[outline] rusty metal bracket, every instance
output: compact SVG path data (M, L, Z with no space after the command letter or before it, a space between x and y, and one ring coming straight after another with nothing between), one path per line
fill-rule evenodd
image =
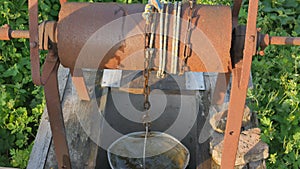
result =
M29 27L30 49L31 67L32 77L34 84L39 85L44 85L44 89L45 93L46 101L50 123L55 148L57 163L58 161L59 168L64 168L71 169L70 157L67 142L64 123L61 106L58 87L57 73L59 65L59 61L58 57L56 44L52 42L56 42L55 29L56 31L56 22L45 22L41 24L39 33L38 20L38 0L28 0L29 18ZM49 50L47 55L42 74L42 77L40 74L40 67L39 48L45 50Z
M56 22L54 21L45 21L40 24L38 28L39 35L38 48L39 49L43 50L47 50L51 49L53 44L57 42L56 37ZM35 84L40 85L44 85L49 77L52 71L55 66L55 62L58 60L58 56L57 58L49 58L47 55L45 62L43 66L42 75L40 75L40 65L36 63L39 62L40 62L39 56L31 56L35 58L32 60L36 65L35 65L38 70L33 70L39 72L35 72L36 76L40 76L38 77L34 77L32 78L38 80L39 83L35 83ZM34 74L31 75L34 76Z
M56 42L56 32L55 34L56 26L56 22L52 21L53 22L46 22L48 21L43 22L39 27L38 22L38 0L29 0L28 2L29 18L29 32L30 50L31 70L33 83L37 85L44 85L46 81L43 81L49 77L42 77L40 74L40 67L39 48L46 51L49 47L50 41L52 42ZM47 76L49 76L50 72L49 71L50 69L45 69L44 73L43 74ZM49 65L45 65L46 68L50 66ZM50 67L54 67L53 63ZM46 64L50 63L46 62Z
M252 61L252 57L256 51L256 44L257 32L256 25L258 6L258 0L250 0L248 8L248 16L246 30L244 51L243 56L243 60L235 65L232 72L232 84L231 95L228 112L225 134L224 143L224 147L222 151L221 169L232 169L234 168L240 133L243 115L244 105L245 107L246 96L250 74Z
M56 29L57 23L54 21L43 21L39 26L39 49L44 50L49 50L47 49L51 48L51 43L57 43L56 33Z
M58 68L60 63L58 58L56 46L55 44L52 44L52 48L49 49L47 57L46 62L49 62L54 65L44 86L45 95L47 108L53 139L55 149L56 159L58 163L58 167L61 169L71 169L71 167L69 151L67 142L65 129L63 117L59 94L57 74Z

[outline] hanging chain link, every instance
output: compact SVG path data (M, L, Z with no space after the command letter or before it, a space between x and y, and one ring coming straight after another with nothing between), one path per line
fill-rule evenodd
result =
M148 17L146 19L145 30L144 35L145 33L144 52L144 72L143 70L144 82L143 90L144 98L144 108L145 110L149 110L150 108L149 96L150 92L149 80L150 72L150 66L151 50L152 52L151 45L151 36L152 32L151 27L151 22L153 15L148 15ZM148 12L150 12L149 10Z
M146 22L145 29L145 41L144 58L144 72L143 70L144 82L143 90L144 98L144 108L146 112L142 119L143 123L146 127L149 127L150 125L149 115L150 105L151 107L149 100L150 88L149 84L150 68L150 51L149 46L151 33L147 30L150 30L150 24L147 24Z
M144 72L143 70L144 82L143 90L144 98L144 109L147 110L150 108L149 96L150 92L149 80L150 72L150 61L151 49L149 48L150 36L151 33L147 32L145 32L145 41L144 58ZM150 28L150 25L146 24L146 26L145 30L149 28L146 28L149 26Z
M146 112L142 119L145 126L149 128L150 128L151 122L149 115L150 107L151 105L149 100L150 90L149 82L151 67L151 57L153 56L154 52L153 43L154 45L154 36L156 24L156 13L153 13L152 9L148 6L146 5L144 14L143 15L146 21L144 35L145 33L144 52L144 72L143 70L144 82L143 90L144 98L144 108Z
M182 65L180 73L181 75L184 74L185 71L189 71L189 69L187 65L188 58L192 55L192 45L190 41L191 39L191 33L192 27L191 29L193 16L194 11L194 7L195 1L193 0L189 0L189 9L188 16L187 29L184 41L184 56L182 60Z

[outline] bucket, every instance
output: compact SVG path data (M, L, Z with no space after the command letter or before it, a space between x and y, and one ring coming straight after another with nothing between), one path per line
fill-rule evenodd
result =
M113 142L109 147L107 151L108 158L111 169L175 169L185 169L188 164L190 156L189 151L186 147L175 138L165 133L151 131L147 136L146 143L145 151L144 153L145 137L145 132L136 132L125 135ZM145 153L145 158L143 157Z

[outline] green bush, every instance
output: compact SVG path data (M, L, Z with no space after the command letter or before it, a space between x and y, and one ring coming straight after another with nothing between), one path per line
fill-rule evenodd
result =
M37 86L33 85L31 78L28 40L24 39L15 39L10 41L0 41L0 94L0 166L11 166L25 168L27 163L39 123L39 120L44 108L45 102L42 88ZM9 24L12 29L21 30L28 30L28 19L27 0L18 0L8 1L0 0L0 25ZM40 10L43 11L40 15L40 20L56 19L58 12L52 10L56 5L59 9L58 1L52 0L53 1L46 0L44 1L40 1Z
M300 158L299 154L300 148L300 128L299 124L300 118L300 110L299 106L300 100L300 79L299 75L300 71L300 48L293 46L271 46L266 49L266 56L256 56L253 61L252 71L253 75L253 79L255 86L254 90L249 91L249 98L253 100L251 107L258 113L260 122L260 127L262 131L262 139L269 144L270 150L270 157L267 164L269 168L300 168ZM271 0L263 0L260 4L258 23L258 27L261 27L263 31L275 36L300 36L300 0L281 0L277 1Z
M262 138L270 147L270 157L267 161L268 168L300 168L299 152L300 148L300 130L299 126L300 116L299 101L300 103L300 79L299 75L300 69L300 51L299 47L284 47L272 46L267 48L265 57L258 56L254 57L252 69L253 79L255 86L254 90L249 90L248 96L251 101L251 108L258 113L260 121L260 127L262 131ZM10 41L0 41L0 125L0 166L11 166L25 168L27 163L39 123L39 120L45 105L44 97L42 88L33 85L31 79L28 40L22 39L17 39ZM270 35L289 36L300 36L300 0L262 0L259 4L258 27L261 27L263 32L270 33ZM24 30L28 29L28 19L27 0L0 0L0 25L7 24L11 25L12 29L17 29ZM59 0L39 0L39 20L57 20L58 10L59 12ZM232 0L197 0L198 3L215 4L231 4ZM247 1L245 1L240 13L240 23L245 23L247 16ZM146 3L148 0L116 0L116 2L125 3ZM92 0L71 0L81 2L86 1L93 2ZM112 0L97 0L100 2L108 2Z

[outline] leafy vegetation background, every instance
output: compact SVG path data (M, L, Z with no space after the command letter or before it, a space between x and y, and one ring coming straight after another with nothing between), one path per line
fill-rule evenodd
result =
M258 113L263 140L270 145L270 156L267 162L268 168L300 168L300 157L299 153L300 149L300 110L299 106L300 100L300 48L291 46L271 46L266 49L266 55L262 57L258 56L254 57L252 69L254 86L255 85L254 89L248 91L248 97L250 101L250 107ZM33 85L31 79L28 40L24 39L16 39L11 41L0 41L0 166L9 166L25 168L27 163L39 123L39 120L45 105L44 97L42 88ZM259 4L258 23L258 27L262 28L262 32L280 36L300 36L300 0L262 0ZM28 19L27 0L0 0L0 25L8 24L14 29L24 30L28 29ZM56 20L60 6L58 0L39 0L39 18L40 22L44 20ZM197 0L198 3L231 5L231 0ZM246 23L247 13L247 0L243 4L240 14L240 23ZM148 0L117 0L117 2L126 3L146 3ZM108 2L112 0L104 0L100 2ZM89 0L77 0L83 2Z

